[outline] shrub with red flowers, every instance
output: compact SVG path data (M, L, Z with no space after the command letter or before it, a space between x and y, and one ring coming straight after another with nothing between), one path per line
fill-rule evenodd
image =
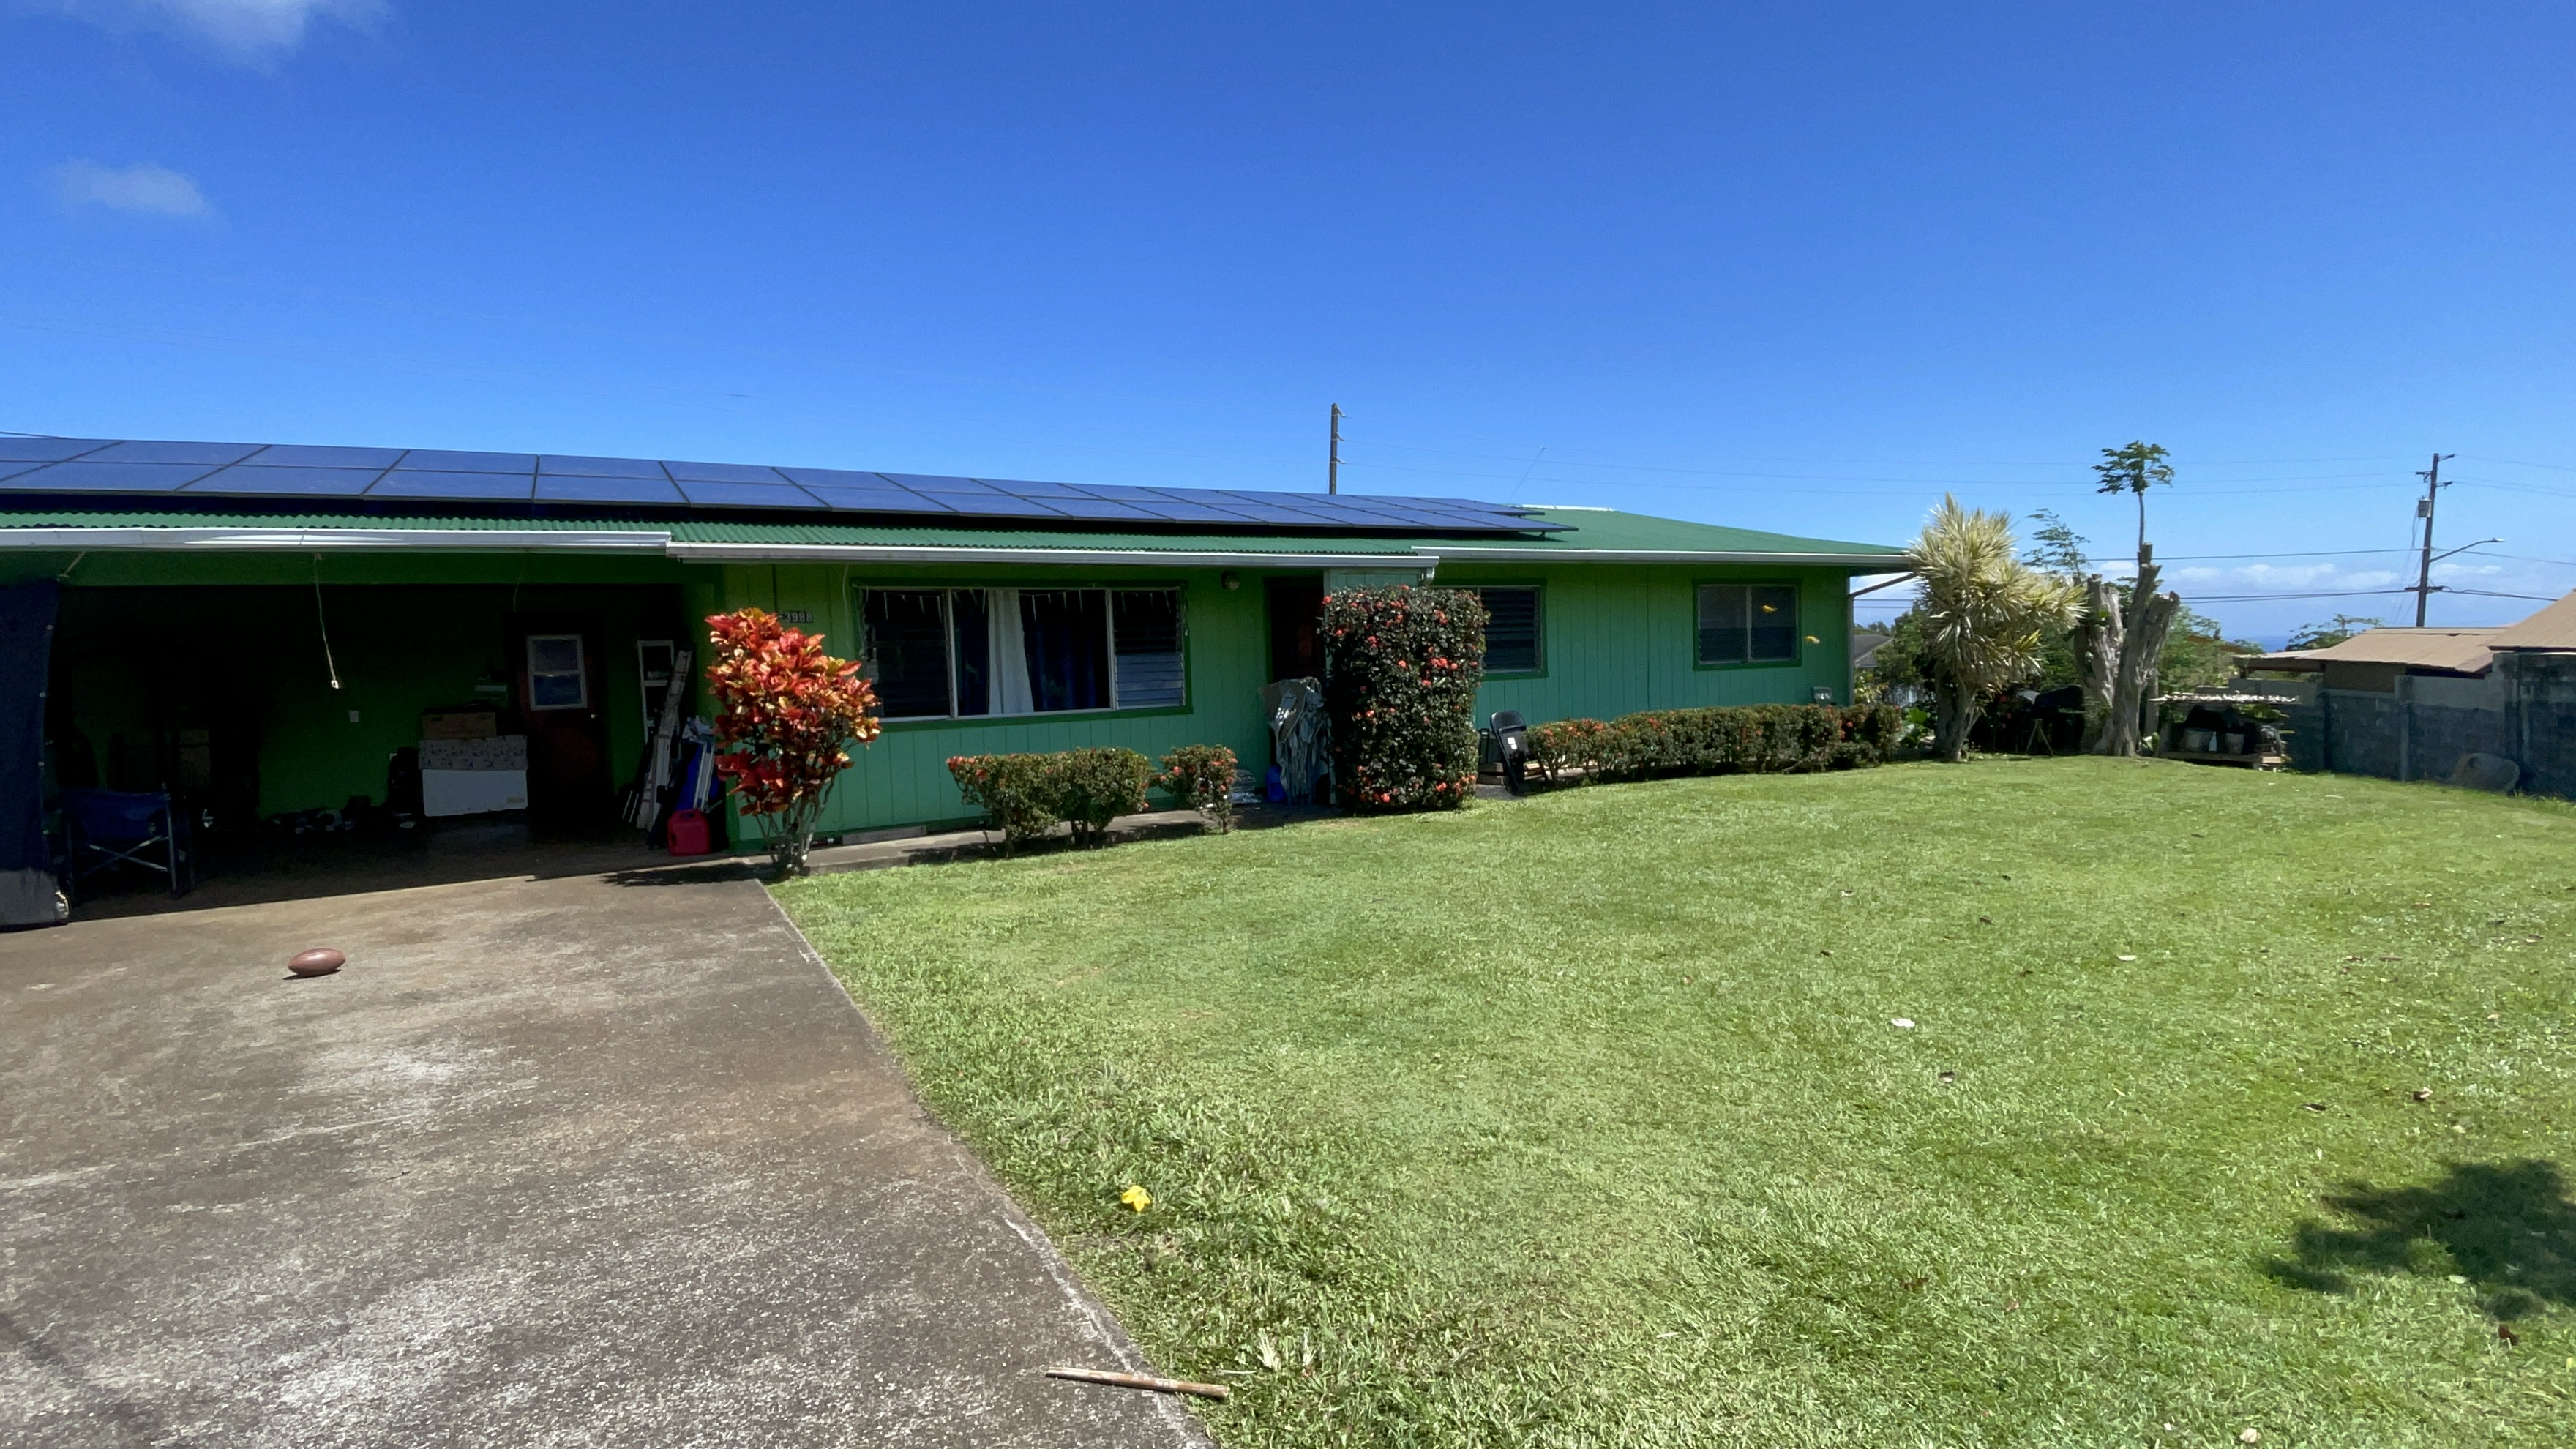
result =
M1458 807L1470 797L1481 754L1473 710L1483 672L1485 608L1473 591L1399 586L1345 590L1326 597L1321 623L1327 713L1331 721L1334 776L1342 804L1359 813Z
M820 638L783 625L769 612L753 608L707 618L714 645L706 677L720 709L715 724L718 772L730 782L741 814L753 820L781 874L804 875L816 823L836 781L851 762L845 745L873 741L881 732L872 685L860 676L860 664L826 655Z
M1597 769L1603 745L1613 727L1599 719L1571 718L1532 726L1526 732L1525 738L1532 758L1551 782L1556 781L1562 772L1577 770L1590 771Z
M1160 770L1152 782L1207 818L1221 832L1230 831L1233 821L1232 795L1239 762L1232 749L1219 745L1187 745L1163 756Z

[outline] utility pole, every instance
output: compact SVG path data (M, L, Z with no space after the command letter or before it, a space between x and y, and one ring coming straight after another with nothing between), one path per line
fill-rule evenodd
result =
M2419 503L2417 511L2422 523L2422 533L2418 584L2413 591L2418 595L2415 622L2415 628L2425 628L2430 591L2429 572L2433 560L2434 524L2438 489L2443 485L2439 478L2439 464L2457 455L2432 455L2429 468L2417 474L2428 482L2426 495Z
M1339 443L1343 440L1338 429L1344 415L1338 404L1332 404L1331 409L1331 419L1328 470L1328 494L1338 494Z

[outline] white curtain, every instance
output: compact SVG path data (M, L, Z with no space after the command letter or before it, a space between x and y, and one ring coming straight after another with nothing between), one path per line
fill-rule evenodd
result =
M1019 590L1015 588L987 589L988 639L991 684L990 713L994 715L1025 715L1033 712L1033 697L1024 638Z

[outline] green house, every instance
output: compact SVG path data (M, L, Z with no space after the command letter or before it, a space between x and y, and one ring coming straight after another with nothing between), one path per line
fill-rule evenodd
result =
M704 648L703 617L748 605L772 610L870 664L888 723L843 781L824 829L848 831L956 820L969 814L943 766L950 755L1122 744L1152 755L1186 743L1226 744L1257 769L1270 753L1260 686L1318 671L1314 619L1326 592L1357 584L1424 583L1481 590L1494 618L1479 712L1515 709L1532 721L1679 706L1848 699L1848 579L1900 567L1901 551L1596 510L1334 495L1101 487L638 460L366 449L0 437L0 583L52 599L42 724L52 787L172 791L221 827L387 795L389 759L422 742L425 718L488 708L527 743L527 807L535 821L579 828L605 820L645 751L661 683L677 650ZM13 614L22 633L48 611L34 604Z

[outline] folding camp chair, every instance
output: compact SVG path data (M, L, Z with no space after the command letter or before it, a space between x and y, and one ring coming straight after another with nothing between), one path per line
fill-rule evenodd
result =
M168 793L69 789L62 796L71 854L73 894L78 895L81 880L127 863L164 875L172 899L185 895L194 885L194 864L184 818L175 809Z

